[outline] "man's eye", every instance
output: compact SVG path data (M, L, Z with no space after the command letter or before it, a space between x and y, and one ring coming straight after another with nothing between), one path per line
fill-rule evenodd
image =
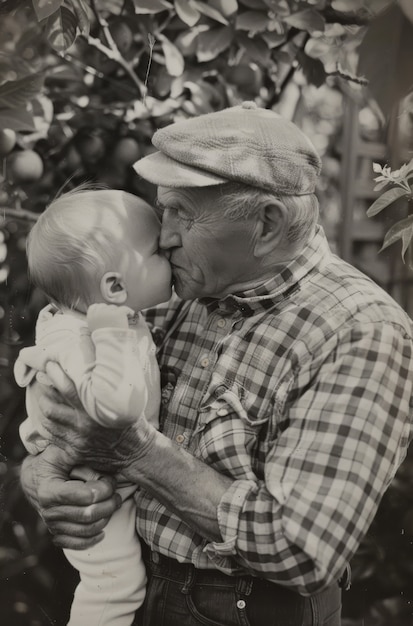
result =
M189 230L192 226L194 221L192 216L187 213L178 210L177 213L179 221L183 224L186 229Z

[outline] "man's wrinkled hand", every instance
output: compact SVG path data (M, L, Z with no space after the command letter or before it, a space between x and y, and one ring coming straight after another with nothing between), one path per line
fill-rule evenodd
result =
M98 471L110 473L120 473L132 463L144 455L147 448L150 444L156 431L144 418L138 420L137 424L123 429L106 428L101 426L89 417L80 407L68 406L60 394L53 388L36 383L35 394L37 403L42 414L42 425L48 432L52 443L66 452L71 460L71 466L87 465Z
M23 464L21 472L21 481L23 489L30 502L38 512L52 535L54 544L63 548L84 549L93 546L103 538L105 528L111 516L121 506L121 498L115 491L116 481L109 477L104 477L86 468L79 474L80 480L69 480L72 460L63 450L50 445L41 455L27 457Z

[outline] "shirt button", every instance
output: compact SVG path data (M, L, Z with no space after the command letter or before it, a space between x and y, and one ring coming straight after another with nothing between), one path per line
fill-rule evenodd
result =
M159 562L159 557L158 553L154 552L152 552L152 561L156 564L160 563Z
M217 415L223 417L228 415L229 411L225 408L221 408L217 410Z
M236 604L238 609L244 609L246 606L246 602L243 600L238 600Z
M203 368L209 367L208 366L210 362L208 358L206 357L205 357L201 359L200 363Z
M178 444L182 444L183 443L185 439L184 435L180 434L176 436L176 441Z
M222 318L220 318L217 322L217 326L220 328L224 328L226 325L226 320Z

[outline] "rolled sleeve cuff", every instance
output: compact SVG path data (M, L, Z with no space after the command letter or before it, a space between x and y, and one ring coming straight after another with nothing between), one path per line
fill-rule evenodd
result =
M236 547L238 536L239 519L246 500L250 494L258 490L257 485L253 481L239 480L234 482L224 494L218 506L217 513L217 517L219 526L223 540L222 542L210 542L203 548L209 558L217 564L224 559L236 555Z

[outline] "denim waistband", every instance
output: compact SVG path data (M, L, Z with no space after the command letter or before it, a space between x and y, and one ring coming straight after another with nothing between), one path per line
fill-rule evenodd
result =
M143 555L148 572L155 576L160 576L180 584L189 589L195 584L201 584L205 586L233 587L247 595L251 594L252 589L266 591L274 595L280 594L284 597L290 594L298 596L297 592L269 580L247 574L227 575L216 569L197 569L194 565L187 563L180 563L176 560L151 550L143 544ZM320 594L328 593L330 589L338 586L345 589L349 589L350 579L350 569L348 565L343 576Z

